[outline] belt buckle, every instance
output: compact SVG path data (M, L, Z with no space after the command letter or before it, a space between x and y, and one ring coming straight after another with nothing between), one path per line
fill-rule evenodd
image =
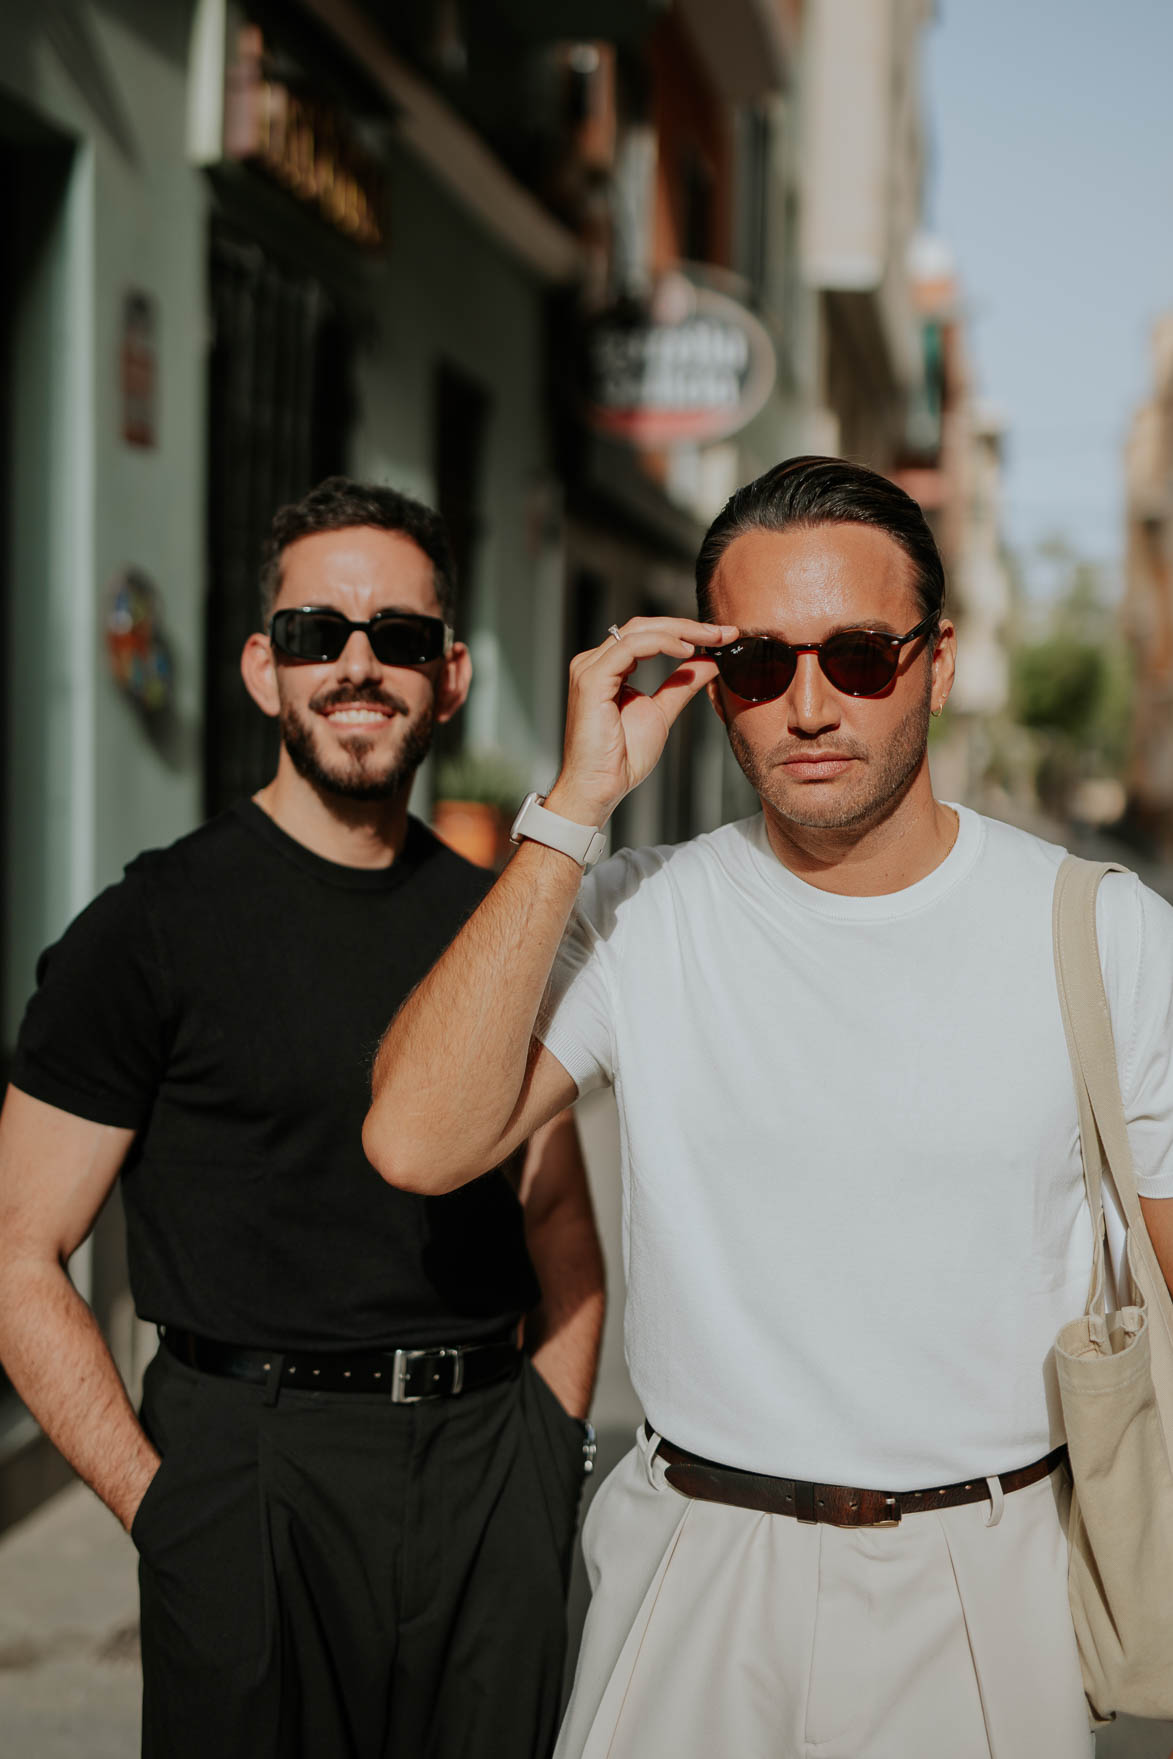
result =
M901 1511L898 1495L885 1496L885 1505L894 1512L890 1517L872 1522L870 1525L877 1528L882 1527L895 1527L901 1525Z
M417 1403L432 1398L459 1394L463 1386L464 1373L463 1354L460 1348L450 1347L398 1349L394 1352L392 1372L391 1402L401 1404ZM411 1394L407 1389L409 1368L413 1363L428 1359L453 1359L452 1386L444 1391L425 1391Z

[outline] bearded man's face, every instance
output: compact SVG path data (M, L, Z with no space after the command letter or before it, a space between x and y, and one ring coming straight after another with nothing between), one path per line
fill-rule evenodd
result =
M386 799L405 789L428 752L436 719L448 715L448 656L419 666L391 666L378 660L365 633L353 631L336 661L293 661L273 650L279 724L285 751L299 775L323 793L357 801ZM405 535L368 526L305 536L288 546L282 557L281 584L274 610L308 607L336 610L353 622L363 622L388 609L440 618L432 561Z

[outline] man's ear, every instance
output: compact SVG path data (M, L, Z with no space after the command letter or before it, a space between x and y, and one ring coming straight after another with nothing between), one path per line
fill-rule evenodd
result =
M442 667L436 686L434 716L437 723L444 723L450 720L464 704L470 688L472 674L471 657L467 645L462 642L455 642L442 661Z
M269 637L256 631L248 637L241 654L241 674L248 693L263 713L275 719L280 714L280 699L276 676L276 664Z
M705 689L711 704L720 721L727 727L728 723L727 715L721 694L720 679L718 675L710 680Z
M935 640L931 666L932 684L931 705L934 713L939 714L945 706L952 688L955 672L957 639L954 624L947 618L942 618Z

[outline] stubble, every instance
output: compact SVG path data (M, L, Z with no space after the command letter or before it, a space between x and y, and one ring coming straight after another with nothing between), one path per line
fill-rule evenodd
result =
M886 818L908 793L921 766L926 749L931 707L932 674L928 675L924 692L879 750L838 734L828 741L828 749L857 760L847 787L789 780L782 765L788 760L818 756L818 741L788 739L761 756L752 749L732 716L727 723L728 738L736 760L756 793L778 818L796 826L817 829L859 829Z
M302 717L291 702L283 699L278 723L283 743L297 772L321 792L356 801L375 801L391 798L410 785L415 773L430 751L435 721L430 706L421 711L414 720L407 719L407 708L384 691L332 692L328 701L310 703L311 712L350 701L359 706L377 702L405 718L397 750L380 761L375 740L356 731L341 741L342 753L338 760L328 763L319 751L312 722Z

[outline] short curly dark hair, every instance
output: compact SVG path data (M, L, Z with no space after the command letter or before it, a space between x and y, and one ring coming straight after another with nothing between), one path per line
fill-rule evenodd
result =
M262 625L267 628L281 586L282 560L285 550L299 539L322 532L368 527L399 533L411 540L432 561L436 596L445 622L454 626L456 611L456 587L453 557L445 526L439 515L424 504L388 486L358 482L336 474L325 479L296 502L277 510L262 553L259 582Z
M865 524L885 532L907 555L914 571L913 584L924 616L942 615L946 583L940 554L920 505L894 482L865 466L845 459L808 455L787 459L736 491L709 528L695 563L698 615L707 622L712 616L712 580L725 550L737 538L755 530L778 532L827 524Z

